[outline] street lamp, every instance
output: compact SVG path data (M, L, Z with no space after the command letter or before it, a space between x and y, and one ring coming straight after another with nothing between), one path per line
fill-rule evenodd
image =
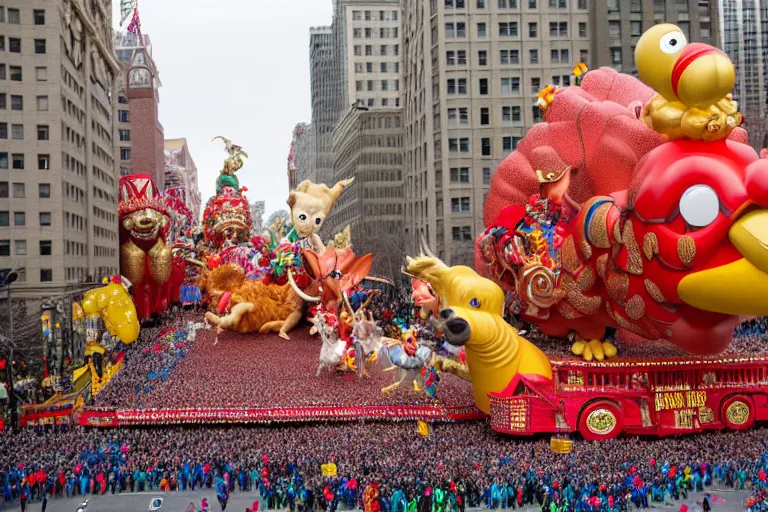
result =
M0 269L0 291L4 290L7 291L9 326L8 340L9 352L8 378L10 398L9 399L9 405L11 409L11 426L15 429L17 422L17 415L13 377L13 351L15 344L13 337L13 318L12 303L11 286L18 278L21 272L25 271L24 267L10 269Z

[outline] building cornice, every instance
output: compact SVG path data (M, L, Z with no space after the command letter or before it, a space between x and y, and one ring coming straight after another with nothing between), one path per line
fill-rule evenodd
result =
M121 68L121 65L117 59L116 55L110 51L100 36L100 33L91 19L89 15L79 1L77 0L71 2L83 23L84 26L92 36L93 40L112 70L113 74L116 75Z

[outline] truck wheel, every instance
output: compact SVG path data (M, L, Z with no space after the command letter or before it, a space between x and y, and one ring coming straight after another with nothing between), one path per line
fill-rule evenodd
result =
M613 402L599 401L590 404L584 408L580 416L579 430L583 438L587 440L605 440L617 438L623 430L623 420L620 409Z
M752 400L748 396L737 395L728 398L723 403L721 411L721 418L724 424L731 430L746 430L752 427L755 421L755 407Z

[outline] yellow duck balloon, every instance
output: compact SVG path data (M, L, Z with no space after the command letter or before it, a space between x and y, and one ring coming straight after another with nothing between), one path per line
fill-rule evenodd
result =
M138 338L140 329L135 306L120 276L116 276L105 286L86 292L82 305L83 310L90 316L101 315L107 329L111 335L116 336L125 344L130 344Z
M687 138L699 140L719 140L727 138L731 131L742 123L742 116L738 111L738 104L733 99L731 92L735 84L735 69L727 55L717 48L701 43L688 43L680 28L671 24L660 24L652 27L643 34L636 45L635 60L640 79L658 93L647 104L644 113L644 120L648 126L671 139Z

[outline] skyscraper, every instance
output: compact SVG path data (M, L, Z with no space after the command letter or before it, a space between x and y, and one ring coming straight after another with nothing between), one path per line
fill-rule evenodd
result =
M541 120L541 114L535 104L537 92L548 84L568 85L574 64L589 56L590 41L588 35L579 38L579 28L589 22L588 7L574 0L403 0L403 72L405 141L404 172L406 245L410 253L418 252L420 239L424 238L435 253L449 264L472 264L474 237L483 230L483 204L493 173L503 158L514 150L528 127Z
M578 38L591 38L591 51L589 60L583 59L589 67L610 66L620 72L637 75L634 59L634 49L638 39L648 28L659 23L671 23L679 26L689 42L703 42L708 44L717 45L717 24L712 22L717 16L715 3L710 0L613 0L604 1L583 0L575 0L580 7L589 7L590 16L588 23L578 23ZM590 7L589 2L595 2Z
M118 129L120 174L149 174L153 177L160 190L164 190L165 169L164 156L164 129L159 120L159 90L161 86L158 69L153 57L151 40L147 34L136 34L128 32L117 33L115 40L116 52L122 66L118 81Z
M333 157L332 153L333 131L340 114L341 79L338 73L333 42L333 32L331 27L315 27L310 29L310 63L312 114L312 127L314 131L316 178L319 182L329 182L332 178Z
M718 18L721 37L721 47L733 62L736 70L736 85L734 89L734 98L739 104L740 110L744 115L751 143L757 150L768 147L768 0L721 0L718 4Z
M86 10L81 2L40 0L7 0L0 8L0 39L7 43L7 51L0 53L0 108L4 114L0 123L0 267L24 266L26 271L14 286L14 296L32 303L62 293L73 284L118 272L118 175L115 161L117 149L115 76L120 64L115 60L110 1L93 1ZM27 311L36 311L28 304Z

